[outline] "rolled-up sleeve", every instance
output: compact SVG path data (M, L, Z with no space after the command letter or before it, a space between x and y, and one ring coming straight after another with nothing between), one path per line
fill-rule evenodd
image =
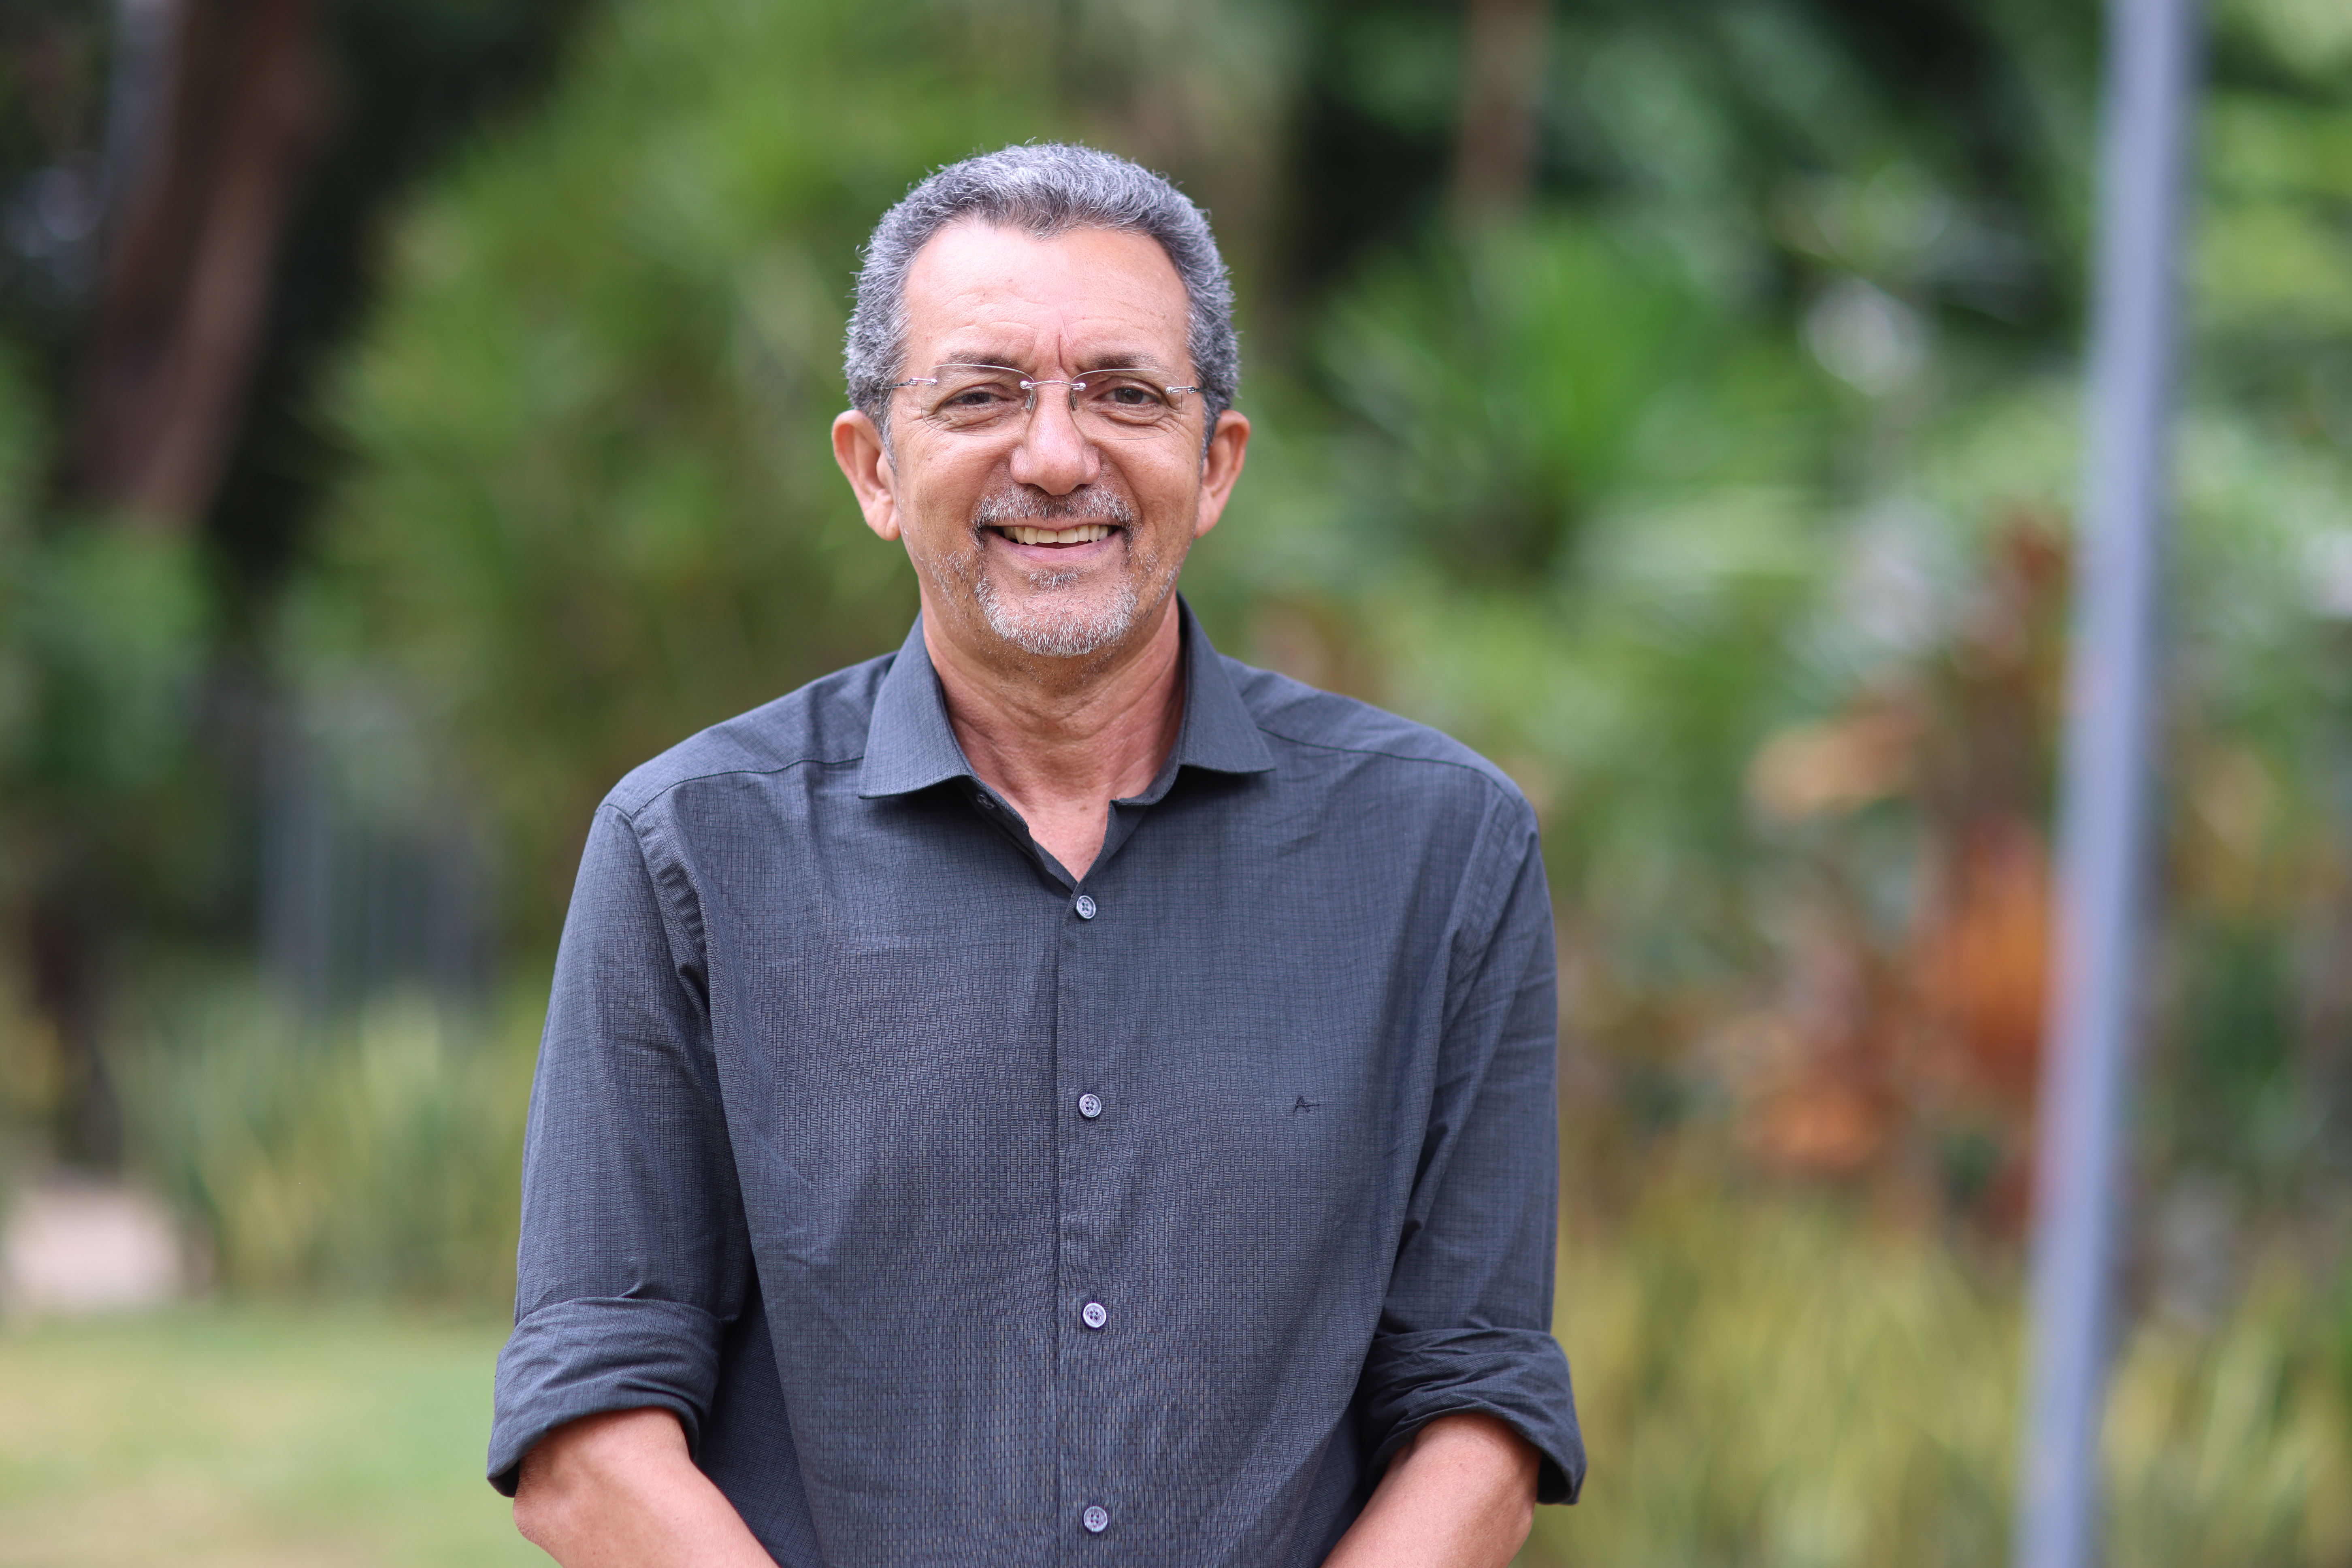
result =
M674 1412L695 1445L717 1387L721 1338L746 1301L749 1252L709 1023L704 946L691 878L677 858L645 842L630 820L608 803L592 826L562 942L533 1088L525 1153L515 1329L499 1360L488 1469L493 1484L511 1496L522 1458L556 1425L601 1412L656 1406Z
M1550 907L1532 814L1515 798L1492 824L1486 887L1458 933L1445 1029L1421 1163L1391 1285L1360 1382L1359 1406L1375 1476L1415 1430L1443 1415L1482 1412L1505 1421L1540 1454L1539 1501L1574 1501L1586 1463L1565 1355L1550 1332L1558 1205L1556 960Z

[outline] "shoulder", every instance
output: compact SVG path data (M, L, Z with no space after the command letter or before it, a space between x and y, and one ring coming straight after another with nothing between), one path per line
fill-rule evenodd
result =
M1278 760L1318 771L1331 763L1371 768L1401 785L1456 805L1475 804L1532 826L1533 814L1517 785L1496 764L1442 731L1353 699L1318 689L1286 677L1223 658L1223 663L1240 698Z
M889 654L839 670L752 710L699 731L630 772L607 795L604 804L631 819L690 783L730 775L779 774L804 765L850 763L862 758L877 689L898 655Z

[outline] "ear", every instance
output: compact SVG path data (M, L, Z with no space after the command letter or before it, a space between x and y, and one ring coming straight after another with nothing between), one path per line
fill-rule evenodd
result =
M1247 416L1229 409L1221 415L1203 458L1199 508L1194 532L1197 539L1216 525L1243 468L1251 428Z
M836 462L853 489L868 527L885 541L897 542L901 536L901 521L896 492L896 477L887 441L872 419L863 412L852 409L838 416L832 425L832 444Z

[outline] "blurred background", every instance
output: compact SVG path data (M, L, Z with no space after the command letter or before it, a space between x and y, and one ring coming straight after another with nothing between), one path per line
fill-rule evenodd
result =
M825 443L856 247L877 215L931 166L1016 139L1077 137L1164 169L1209 208L1240 284L1252 464L1185 587L1223 649L1436 724L1502 762L1542 815L1562 938L1565 1152L1559 1310L1595 1462L1585 1502L1540 1519L1528 1564L1987 1564L2004 1556L2019 1392L2021 1262L2046 956L2049 810L2081 421L2077 376L2101 38L2091 0L6 0L0 24L0 1564L531 1562L478 1473L490 1367L509 1299L520 1125L553 942L590 810L625 769L698 728L898 642L916 603L905 561L864 531ZM2352 1557L2352 9L2335 0L2214 0L2194 207L2165 745L2160 923L2134 1136L2126 1316L2105 1435L2112 1559L2141 1564L2340 1563Z

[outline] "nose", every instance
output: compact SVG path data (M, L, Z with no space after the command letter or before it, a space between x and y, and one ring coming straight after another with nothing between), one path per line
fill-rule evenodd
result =
M1101 453L1077 428L1066 383L1045 383L1034 388L1034 408L1010 459L1010 477L1016 482L1059 497L1094 481L1100 475Z

